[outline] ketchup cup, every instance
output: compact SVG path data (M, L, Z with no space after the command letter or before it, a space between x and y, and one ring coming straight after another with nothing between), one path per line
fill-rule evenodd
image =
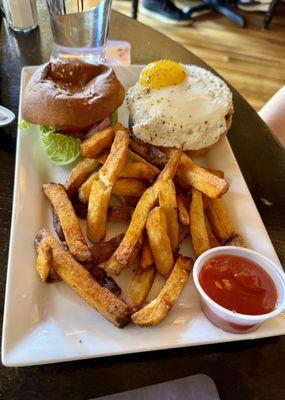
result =
M253 331L264 321L277 315L285 309L285 275L281 268L264 256L257 252L245 248L232 246L223 246L208 250L198 257L194 264L193 275L195 285L199 293L202 309L207 318L214 324L223 330L235 333L245 333ZM222 256L227 255L242 257L256 263L270 275L276 287L278 297L276 307L274 310L268 313L259 315L246 315L231 311L218 304L207 295L199 283L199 277L201 269L208 261L218 256Z

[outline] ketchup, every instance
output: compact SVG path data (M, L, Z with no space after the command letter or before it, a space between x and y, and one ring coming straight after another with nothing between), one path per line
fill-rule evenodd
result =
M200 272L199 279L200 284L203 289L210 298L220 305L232 311L243 314L250 315L258 315L268 313L275 309L277 302L277 290L272 279L266 271L257 264L247 259L241 257L228 255L223 255L209 260L202 268Z

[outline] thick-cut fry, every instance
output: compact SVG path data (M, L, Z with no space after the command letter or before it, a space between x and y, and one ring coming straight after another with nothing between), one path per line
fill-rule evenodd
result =
M168 313L178 299L188 279L190 272L193 267L193 260L189 258L179 255L174 267L162 290L156 298L143 308L132 315L132 321L137 325L143 327L148 327L157 325L162 320L166 317Z
M76 192L83 182L85 182L89 175L93 172L98 168L100 164L98 160L96 160L89 158L85 158L85 159L78 163L71 171L66 181L65 185L65 189L69 197L70 197Z
M175 185L171 179L161 180L160 185L159 200L159 204L163 209L165 213L166 217L167 227L168 236L170 240L172 249L174 252L177 250L179 241L179 230L177 210L177 205Z
M44 191L44 192L51 202L59 219L64 235L66 241L69 249L72 255L76 258L81 261L86 261L90 256L90 252L84 237L73 207L69 198L68 197L66 192L62 185L53 183L49 183L42 186Z
M112 186L106 187L104 183L100 180L94 180L91 190L89 198L87 220L87 236L93 243L97 243L104 239L106 234L106 225L108 208L112 190Z
M57 235L60 240L60 241L64 242L65 240L64 234L60 222L58 215L57 215L55 210L53 206L52 205L53 219L53 225L54 229L57 234Z
M133 312L134 312L141 308L147 297L149 293L153 283L155 275L156 270L154 264L147 269L138 268L138 269L133 277L128 290L126 298L126 302Z
M189 226L184 225L181 223L179 223L179 244L185 240L183 239L186 239L189 235L190 233Z
M89 198L91 190L92 185L94 181L99 179L99 173L97 172L93 174L81 185L78 192L79 194L79 200L85 203L89 201Z
M129 163L136 163L143 164L147 166L147 168L151 170L154 176L157 176L160 172L160 170L152 164L147 161L143 158L129 149L128 150L127 155L127 159ZM106 152L96 156L96 160L97 160L102 164L104 164L107 158L109 153L107 152Z
M124 233L118 235L107 241L99 243L94 246L90 247L91 257L88 261L83 263L84 267L88 269L88 270L106 261L110 258L121 242L124 236Z
M154 263L154 261L148 238L149 237L145 237L141 250L140 263L140 265L142 269L146 269L153 265Z
M163 168L166 164L168 160L168 157L161 151L156 147L151 145L136 141L134 139L130 139L130 147L133 151L141 156L149 162L159 168Z
M85 140L83 142L81 145L81 149L82 153L85 157L94 158L101 153L106 149L110 148L114 139L114 132L112 128L108 128L100 132L96 132L91 136Z
M137 255L141 245L143 230L144 230L149 213L158 201L159 189L159 183L160 179L174 179L180 159L182 150L180 148L171 156L167 164L155 183L148 189L143 194L136 207L128 229L122 242L114 254L114 259L117 260L122 268L126 268L132 264ZM116 270L118 274L119 269L116 265ZM110 269L112 268L108 265Z
M113 186L125 166L128 147L129 141L129 136L126 132L122 130L117 132L113 143L111 149L110 153L106 161L102 167L99 172L99 177L103 183L107 186Z
M210 224L208 220L206 218L205 223L206 221L206 227L209 240L210 246L212 248L221 246L221 245L214 234Z
M151 163L146 160L142 157L137 154L136 153L129 149L127 155L128 162L129 161L135 163L143 163L153 170L153 172L156 176L157 175L161 172L160 169L159 169Z
M58 242L47 229L43 229L37 236L35 240L36 247L41 243L45 243L52 248L53 263L53 267L58 275L81 297L92 307L102 314L102 315L116 326L121 327L125 326L130 320L130 309L126 304L111 292L97 283L88 271L73 258L69 252L65 250L63 245Z
M178 193L180 194L177 194L177 199L178 215L179 221L184 225L189 226L190 222L189 214L188 209L186 205L186 201L184 196L182 193Z
M113 293L118 297L121 295L121 289L116 282L112 277L108 275L104 269L98 266L93 266L89 271L93 278L103 287L104 287Z
M52 250L50 246L46 243L40 243L37 247L37 253L36 268L39 274L42 281L46 282L49 276L53 266L52 261Z
M174 263L170 239L168 235L166 214L162 207L155 207L150 213L146 223L146 228L149 241L153 257L154 258L156 267L159 273L166 277L169 275L173 267Z
M241 235L237 234L230 239L230 240L225 243L225 245L230 246L244 247L248 247L244 239Z
M134 207L114 206L109 206L108 213L108 218L107 216L108 221L115 222L119 222L126 223L130 222L132 215L134 211Z
M202 193L197 190L193 188L192 191L192 197L189 210L190 220L190 230L195 254L197 257L204 252L210 248L210 244L206 227L204 210L203 205L202 197Z
M227 241L232 238L236 234L235 229L233 225L221 200L219 199L210 199L206 212L210 223L214 233L217 238L222 241Z
M87 220L87 234L89 239L95 243L97 243L104 239L106 232L106 226L108 207L113 187L126 162L126 156L128 148L129 138L128 134L124 131L118 131L116 135L107 159L105 163L99 172L99 179L93 181L89 198Z
M114 273L117 275L119 275L121 271L125 268L126 268L125 266L115 259L114 254L113 254L108 261L104 264L103 268L105 269L107 273ZM140 245L141 243L139 240L138 244ZM132 261L134 261L133 259Z
M152 181L157 174L155 173L154 173L153 169L144 163L138 162L134 163L127 163L123 169L120 175L120 178L132 178L144 180L148 180Z
M218 177L222 179L224 179L224 172L221 170L210 168L206 167L205 169L209 172Z
M204 194L202 194L203 205L205 212L208 207L208 205L211 199L207 196Z
M177 181L183 188L189 189L192 187L204 193L208 196L212 198L216 198L222 196L228 189L228 183L224 180L209 172L204 168L196 164L183 152L181 159L179 167L177 171ZM170 149L162 149L167 155L171 155L176 150Z
M143 181L138 179L130 178L123 178L117 180L113 187L112 194L113 194L117 196L124 196L141 197L142 195L148 187L148 185Z
M112 194L118 196L127 196L140 197L148 187L145 182L138 179L132 178L121 178L123 179L118 179L114 185L112 190ZM88 202L91 189L92 185L94 181L99 179L99 173L95 173L88 178L81 186L79 190L79 197L82 202Z

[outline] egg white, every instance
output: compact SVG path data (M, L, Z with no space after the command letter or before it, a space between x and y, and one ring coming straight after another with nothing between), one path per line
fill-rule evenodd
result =
M226 116L233 111L232 94L225 82L215 75L205 69L192 65L183 65L187 73L185 80L179 84L151 91L147 88L141 86L139 82L129 89L126 96L134 136L145 142L158 146L178 148L180 144L184 143L184 150L198 150L215 144L223 133L227 132Z

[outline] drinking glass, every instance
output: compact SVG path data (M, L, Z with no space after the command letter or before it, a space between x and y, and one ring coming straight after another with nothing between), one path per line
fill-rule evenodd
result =
M105 61L105 51L108 32L112 0L46 0L48 7L50 16L50 20L54 41L54 46L53 57L73 57L82 59L91 62Z

